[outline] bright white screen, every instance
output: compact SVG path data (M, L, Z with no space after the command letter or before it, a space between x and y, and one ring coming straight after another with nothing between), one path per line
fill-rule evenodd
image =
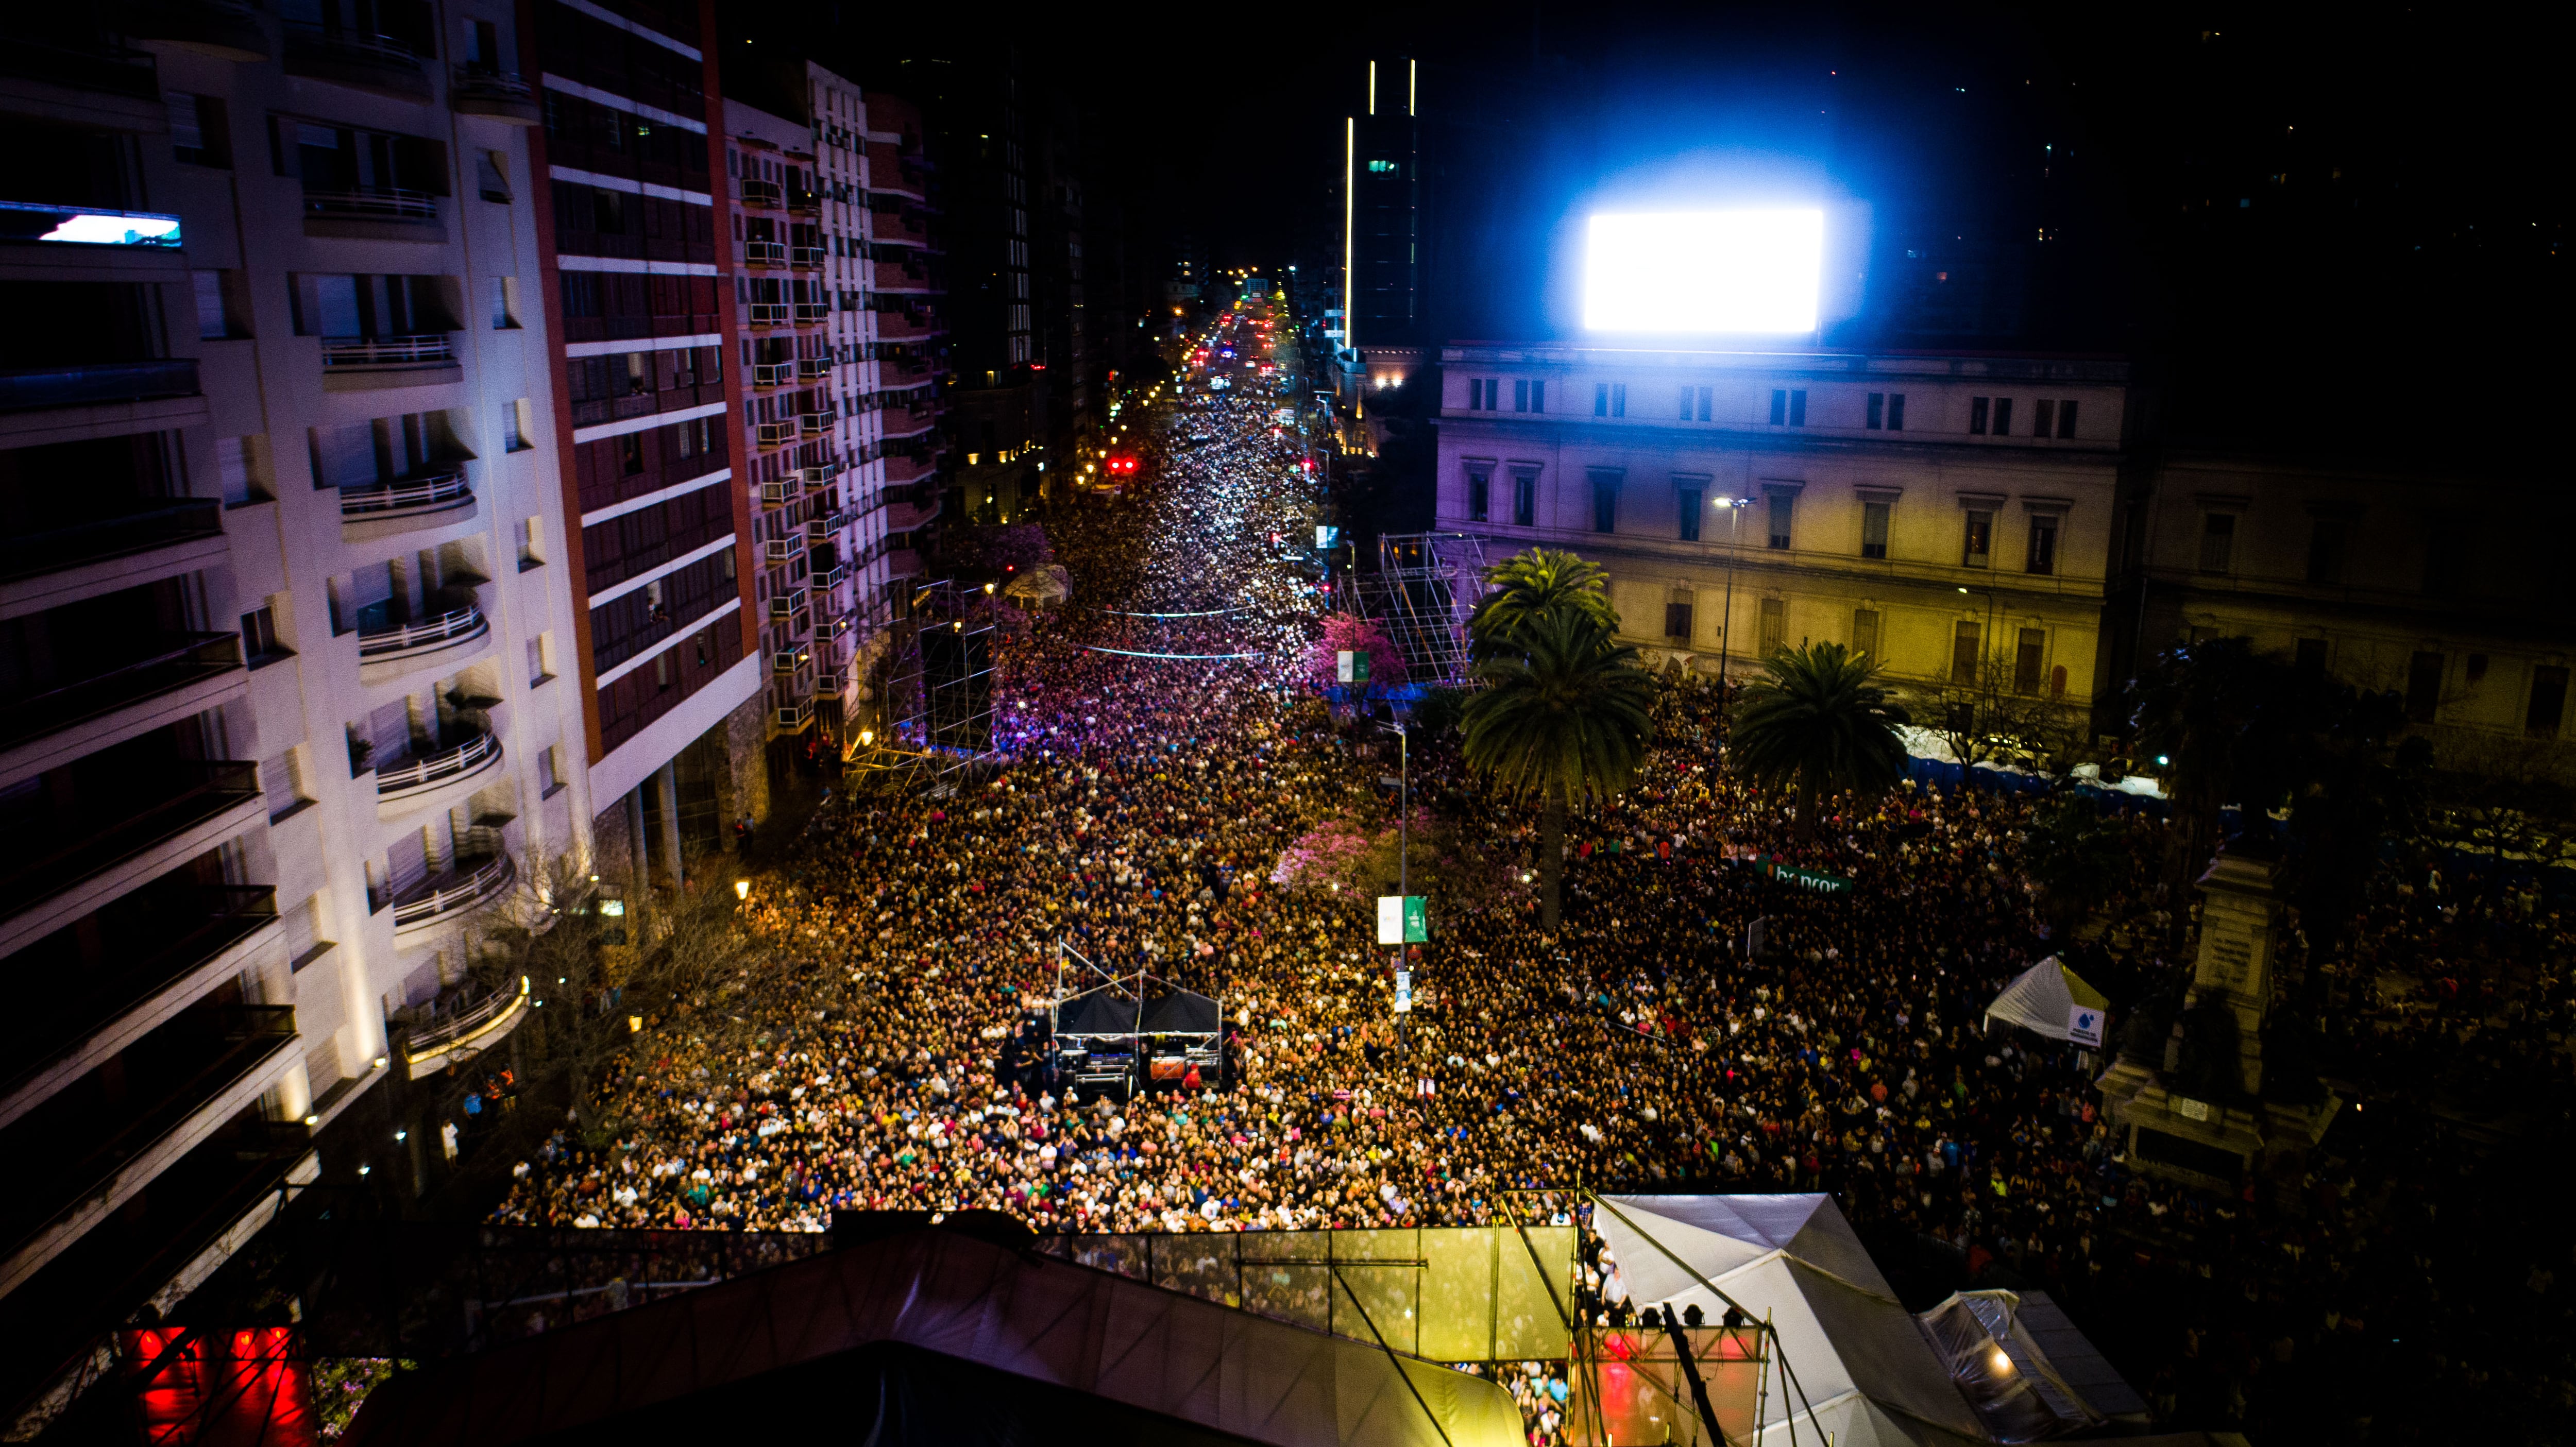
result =
M1806 333L1817 328L1823 232L1822 211L1785 209L1593 215L1590 219L1585 267L1584 322L1586 329L1617 332Z

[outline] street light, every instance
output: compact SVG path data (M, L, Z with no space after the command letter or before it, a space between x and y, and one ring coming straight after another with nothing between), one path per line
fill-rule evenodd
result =
M1727 666L1732 647L1731 609L1741 512L1754 503L1752 498L1723 497L1713 500L1714 505L1727 511L1730 519L1727 582L1721 626L1720 666L1718 671L1719 699L1719 751L1722 756L1725 747L1726 701L1725 691Z

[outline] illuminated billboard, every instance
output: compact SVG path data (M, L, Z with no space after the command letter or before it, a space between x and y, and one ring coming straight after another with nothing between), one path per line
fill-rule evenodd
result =
M1824 236L1824 213L1813 209L1748 209L1719 211L1595 214L1589 218L1583 274L1583 318L1587 330L1630 333L1801 334L1817 330Z

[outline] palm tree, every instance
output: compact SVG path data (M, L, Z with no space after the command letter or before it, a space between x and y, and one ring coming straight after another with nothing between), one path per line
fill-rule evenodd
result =
M1601 567L1571 552L1532 548L1488 569L1485 580L1496 590L1483 599L1468 622L1469 632L1479 658L1514 652L1511 640L1516 632L1561 607L1569 607L1600 623L1605 634L1616 633L1619 621L1606 593L1606 577Z
M1766 676L1749 685L1731 732L1730 754L1736 766L1767 787L1793 786L1798 792L1798 826L1801 837L1812 837L1820 797L1835 792L1877 793L1893 787L1907 772L1907 754L1896 730L1908 717L1875 682L1877 663L1836 643L1822 642L1795 649L1781 648L1765 661Z
M1565 814L1578 795L1605 797L1624 791L1634 779L1651 733L1652 681L1636 664L1635 649L1613 644L1610 626L1585 607L1563 604L1536 614L1513 628L1511 650L1486 659L1476 670L1487 685L1469 700L1464 711L1463 757L1471 769L1511 795L1536 796L1541 808L1542 925L1551 932L1559 925Z

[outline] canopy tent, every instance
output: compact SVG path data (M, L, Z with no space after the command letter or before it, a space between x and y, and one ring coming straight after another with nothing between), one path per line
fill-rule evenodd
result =
M2137 1401L2122 1383L2078 1389L2052 1367L2040 1340L2083 1341L2052 1307L2044 1334L2020 1328L1990 1301L1961 1306L1957 1297L1920 1320L1905 1309L1831 1199L1823 1194L1599 1197L1594 1222L1624 1278L1633 1306L1699 1307L1713 1323L1733 1305L1773 1328L1775 1358L1761 1390L1756 1442L1761 1447L1830 1439L1846 1447L2021 1442L2097 1429ZM2098 1356L2085 1347L2086 1369L2071 1376L2095 1381ZM2022 1384L2024 1375L2048 1383L2046 1392Z
M344 1440L356 1447L402 1444L583 1447L745 1432L776 1440L866 1440L903 1447L990 1441L1248 1441L1300 1447L1510 1447L1522 1440L1519 1413L1504 1388L1479 1377L948 1229L912 1230L579 1323L527 1340L398 1375L371 1395Z
M1074 1089L1134 1091L1139 1069L1149 1081L1183 1082L1194 1067L1205 1081L1213 1082L1222 1069L1222 1007L1215 998L1178 988L1140 971L1112 978L1091 990L1059 998L1053 1009L1054 1065L1059 1080Z
M1148 999L1144 1007L1142 1033L1153 1035L1161 1034L1214 1036L1222 1031L1221 1009L1213 998L1185 990L1173 990L1158 997Z
M2108 999L2053 955L2042 960L2011 982L1984 1012L1989 1024L1998 1018L2051 1039L2064 1040L2099 1048L2105 1040Z

